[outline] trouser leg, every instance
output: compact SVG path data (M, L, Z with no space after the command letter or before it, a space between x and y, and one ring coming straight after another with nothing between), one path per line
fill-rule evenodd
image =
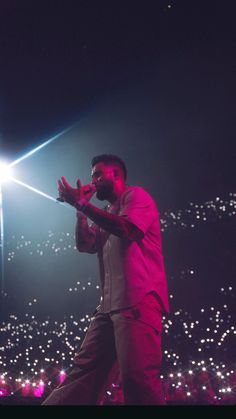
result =
M128 310L124 310L111 316L114 325L116 348L124 394L124 399L126 404L135 405L160 405L165 404L160 376L160 372L162 356L161 345L161 313L157 304L153 296L147 296L140 304Z
M116 358L113 329L113 325L108 315L97 313L91 322L84 340L78 353L74 359L75 366L72 371L61 385L54 390L43 403L45 405L94 405L98 403L100 392L106 381L107 376Z

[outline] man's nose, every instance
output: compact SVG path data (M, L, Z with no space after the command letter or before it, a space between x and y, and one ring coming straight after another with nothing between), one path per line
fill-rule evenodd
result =
M94 179L92 180L92 184L96 187L99 182L99 178Z
M91 183L95 185L96 185L98 178L96 177L92 177L92 182Z

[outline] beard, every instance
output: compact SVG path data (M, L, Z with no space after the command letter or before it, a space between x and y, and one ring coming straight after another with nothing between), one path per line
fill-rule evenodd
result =
M113 190L113 181L109 180L105 180L101 182L97 188L96 197L97 199L101 201L106 200L110 200L108 199L112 196Z

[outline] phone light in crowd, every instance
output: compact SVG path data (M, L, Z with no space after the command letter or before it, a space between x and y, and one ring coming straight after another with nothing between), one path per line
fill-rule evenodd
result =
M45 390L45 385L43 381L41 379L38 385L34 390L34 392L33 392L35 397L42 397L43 394Z
M28 379L23 383L22 384L21 392L23 397L26 397L30 395L31 389L31 384L29 380Z
M66 376L66 374L64 370L62 370L61 372L60 370L59 380L60 384L65 380Z

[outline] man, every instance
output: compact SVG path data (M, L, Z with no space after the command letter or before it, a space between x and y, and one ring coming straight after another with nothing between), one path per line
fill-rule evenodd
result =
M145 190L138 186L126 186L127 169L124 163L118 156L105 154L92 158L92 184L82 186L80 180L77 181L77 188L72 188L63 176L58 182L60 199L77 208L76 241L77 248L80 252L97 253L99 261L102 293L101 302L95 313L83 342L74 360L75 367L62 385L55 389L43 404L93 405L98 404L101 393L114 364L118 362L125 403L131 405L152 405L165 404L160 377L162 353L161 346L162 314L169 311L166 278L163 260L158 209L153 200ZM89 202L95 192L97 199L109 201L104 210L98 208ZM93 221L93 225L88 225L88 218Z

